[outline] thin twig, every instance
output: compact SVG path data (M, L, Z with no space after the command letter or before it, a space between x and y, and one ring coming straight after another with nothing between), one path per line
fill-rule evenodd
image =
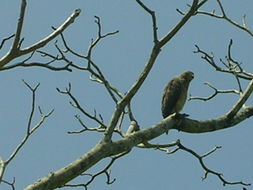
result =
M226 184L233 185L240 184L245 186L249 186L250 185L249 183L245 183L241 181L232 182L228 181L224 178L222 174L208 168L205 164L203 160L203 159L216 151L216 150L222 148L219 146L217 146L209 152L203 155L200 155L196 153L196 152L191 149L187 148L180 143L179 142L178 146L180 150L183 150L189 153L198 159L199 162L201 166L204 170L205 172L204 177L202 177L203 180L206 179L208 174L210 173L216 176L222 181L223 185L228 185Z
M32 93L32 104L30 115L28 120L27 129L27 135L29 135L31 130L31 124L33 119L35 107L35 99L36 91L40 85L40 83L39 83L34 87L36 88L32 88L27 82L23 80L24 84L29 88Z
M37 89L38 89L39 85L39 84L34 88L31 87L27 82L23 81L24 83L29 89L32 93L32 106L29 118L28 117L27 131L26 135L20 143L12 153L9 158L5 161L5 163L6 167L13 159L25 144L31 135L43 124L47 117L48 117L52 114L54 110L52 110L48 113L46 114L42 114L41 117L40 121L31 129L31 123L34 113L36 98L35 94Z
M222 4L220 0L216 0L219 7L221 11L221 15L219 15L215 14L215 11L210 12L202 11L197 11L196 14L201 14L213 17L219 19L225 20L236 27L244 31L250 35L252 37L253 37L253 33L247 26L246 22L246 18L245 14L242 18L242 24L239 24L231 19L231 18L228 17Z
M8 185L13 189L11 190L15 190L15 179L14 177L12 182L5 181L7 180L2 180L2 182Z
M100 125L104 127L105 129L106 127L102 121L98 119L95 115L92 115L85 111L79 103L78 101L71 92L71 85L70 82L68 88L64 89L66 90L59 90L61 89L57 88L57 91L62 94L65 94L69 96L73 102L70 102L71 105L76 108L84 114L84 115L98 123Z
M211 95L207 97L199 97L195 96L197 97L190 96L188 100L188 101L193 100L198 100L207 101L213 98L219 94L225 94L232 93L240 95L242 93L239 91L234 89L228 90L219 90L210 84L211 83L205 82L204 85L206 85L215 91Z
M111 172L109 170L110 168L116 160L125 155L129 153L129 151L122 153L118 155L111 157L111 160L105 168L95 174L91 174L87 173L82 174L82 176L88 176L91 178L84 184L67 184L63 186L66 187L85 187L83 188L88 189L88 187L95 179L96 178L101 175L104 174L105 174L106 178L106 183L109 185L115 182L116 179L111 179Z
M1 49L6 41L9 40L15 36L15 34L12 34L12 35L3 39L0 45L0 49Z
M100 125L97 127L92 128L87 126L87 124L86 126L79 115L75 115L75 117L79 123L83 128L84 129L72 131L68 131L68 134L79 134L87 131L96 132L101 132L101 133L105 132L106 128L105 126ZM114 132L118 134L122 137L124 137L124 136L121 130L119 129L115 129Z
M152 26L153 30L153 40L155 44L158 42L158 36L157 31L158 29L156 19L155 11L154 11L150 9L143 3L139 0L136 0L136 1L145 11L151 15L153 27Z
M224 64L224 62L221 63L224 65L226 65L226 68L223 68L217 65L215 61L213 53L210 54L202 50L196 45L194 46L198 49L192 52L197 53L198 53L202 55L201 58L204 60L209 64L217 71L225 73L229 73L237 77L247 80L251 80L253 78L253 74L247 72L241 69L239 71L233 70L230 69L229 64L231 64L231 61L233 60L229 60L230 63L228 64ZM238 64L237 67L239 67Z

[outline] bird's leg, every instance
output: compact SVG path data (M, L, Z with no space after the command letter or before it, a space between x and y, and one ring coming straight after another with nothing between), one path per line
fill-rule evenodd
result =
M174 118L179 122L176 123L176 127L175 128L179 130L177 131L181 131L180 126L182 122L183 119L189 116L190 115L185 113L181 114L179 112L175 112L174 114Z
M181 120L189 116L189 114L184 113L182 114L178 112L175 112L173 117L177 120Z

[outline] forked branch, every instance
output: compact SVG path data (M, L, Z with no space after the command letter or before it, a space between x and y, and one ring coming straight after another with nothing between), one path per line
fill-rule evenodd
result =
M111 160L105 168L95 174L91 174L85 173L80 176L89 176L90 178L86 183L80 184L67 184L63 186L66 187L83 187L87 190L89 185L99 176L103 174L105 174L107 180L106 181L107 184L109 185L115 182L117 178L111 179L111 172L109 170L110 168L116 160L128 153L129 152L126 152L115 156L113 156L111 158Z
M22 0L21 4L20 13L18 20L15 36L14 40L11 48L10 51L1 58L0 59L0 69L1 71L4 67L6 65L16 58L33 52L43 47L64 31L70 24L72 24L79 15L81 11L80 9L76 9L66 20L66 21L50 34L46 37L42 39L28 47L21 49L21 45L24 39L25 38L21 38L21 35L25 16L26 6L26 0ZM11 38L6 38L6 40L10 39ZM2 45L4 42L3 40ZM14 37L14 36L10 36L13 37Z
M231 182L225 179L222 174L211 169L207 167L205 163L204 162L204 158L215 152L216 150L222 148L219 146L217 146L209 152L203 155L200 155L191 149L188 148L182 145L182 143L179 143L178 145L179 149L187 152L194 156L199 162L201 166L204 170L205 172L204 177L202 177L203 180L206 179L209 173L214 175L218 177L222 182L224 186L227 185L233 185L240 184L245 186L249 186L250 185L249 183L245 183L241 181L239 181Z
M203 97L191 96L189 97L188 101L193 100L199 100L206 101L210 100L219 94L236 94L240 95L242 93L239 91L234 89L226 90L220 90L214 87L214 86L207 82L206 82L203 84L209 87L214 91L212 95L211 93L211 95L207 97Z
M196 11L196 14L200 14L205 15L219 19L224 20L236 27L246 32L252 37L253 37L253 33L249 28L247 25L246 20L246 16L245 14L242 18L242 24L240 24L236 22L230 18L228 17L222 4L220 0L216 0L217 3L220 9L221 13L220 15L219 15L215 13L215 10L211 12L201 11L200 10Z
M32 128L31 129L32 121L34 116L35 108L36 96L36 92L39 86L39 84L34 87L34 88L29 85L28 83L23 80L24 83L32 93L32 103L31 108L30 115L28 119L27 125L26 134L22 141L20 143L12 153L6 161L5 161L2 159L0 159L0 182L1 182L6 168L16 156L25 144L29 138L38 128L42 126L42 125L48 117L52 114L54 110L51 110L49 113L45 114L42 111L40 107L39 106L39 110L41 117L37 124Z

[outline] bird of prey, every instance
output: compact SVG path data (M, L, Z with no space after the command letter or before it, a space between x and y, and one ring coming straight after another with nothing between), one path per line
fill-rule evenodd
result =
M169 82L166 86L164 90L162 100L162 104L161 108L163 117L165 118L170 115L174 113L178 114L181 110L182 110L187 98L187 93L189 85L189 84L194 77L194 73L190 71L187 71L177 76L171 80Z

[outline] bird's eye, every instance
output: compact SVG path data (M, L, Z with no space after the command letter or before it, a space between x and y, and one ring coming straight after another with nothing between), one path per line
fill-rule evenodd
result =
M192 71L190 74L191 79L195 78L194 77L194 73Z

